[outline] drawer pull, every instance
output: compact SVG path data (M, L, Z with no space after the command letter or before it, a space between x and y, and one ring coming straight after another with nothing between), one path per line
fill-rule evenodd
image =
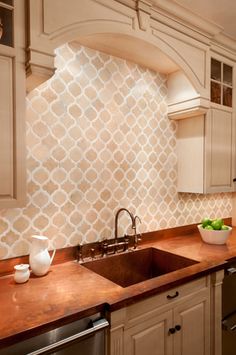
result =
M179 296L179 292L177 290L174 295L167 295L167 299L171 299L175 298Z
M181 329L181 325L176 325L175 328L176 331L180 331Z
M170 334L174 334L176 330L174 329L176 328L169 328L169 332Z

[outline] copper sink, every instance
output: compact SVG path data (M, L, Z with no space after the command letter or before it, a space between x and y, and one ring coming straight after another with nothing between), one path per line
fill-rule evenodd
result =
M111 256L83 263L82 265L87 268L109 280L123 287L127 287L134 284L153 278L190 266L199 262L187 258L154 248L148 248Z

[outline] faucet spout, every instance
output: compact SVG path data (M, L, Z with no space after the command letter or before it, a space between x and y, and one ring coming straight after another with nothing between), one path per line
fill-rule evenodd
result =
M123 211L127 212L130 217L132 224L132 228L134 231L136 227L135 225L135 221L134 216L128 209L124 208L120 208L117 212L115 216L115 244L118 243L118 221L120 213Z

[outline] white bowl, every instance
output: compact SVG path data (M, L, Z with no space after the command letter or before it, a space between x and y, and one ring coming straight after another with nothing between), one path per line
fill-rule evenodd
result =
M216 244L218 245L225 244L230 234L231 234L232 228L228 226L229 229L227 230L208 230L203 228L202 225L198 225L198 229L202 238L203 241L209 244Z

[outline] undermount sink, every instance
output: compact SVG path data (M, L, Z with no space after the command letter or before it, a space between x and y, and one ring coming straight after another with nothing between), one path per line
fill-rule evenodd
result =
M192 265L198 263L198 262L187 258L154 248L147 248L139 250L111 256L83 263L82 265L103 277L125 288L143 281L163 275Z

